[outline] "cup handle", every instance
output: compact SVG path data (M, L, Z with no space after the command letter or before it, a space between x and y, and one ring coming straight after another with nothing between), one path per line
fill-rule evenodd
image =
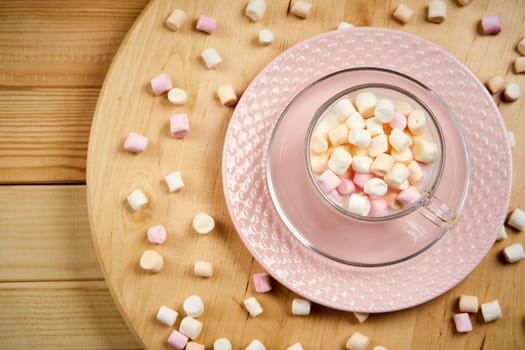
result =
M428 196L423 203L419 211L423 216L434 224L439 227L452 227L456 223L458 218L457 213L450 209L448 205L442 200L435 196Z

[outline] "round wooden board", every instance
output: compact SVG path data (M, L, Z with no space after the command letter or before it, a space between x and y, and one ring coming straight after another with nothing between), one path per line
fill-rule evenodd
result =
M154 319L160 305L170 306L180 313L175 329L184 315L182 304L185 298L196 293L205 302L205 314L199 318L204 324L203 332L196 340L210 350L215 339L225 337L231 338L235 349L243 348L254 338L260 339L268 349L283 349L296 342L301 342L306 349L341 349L352 332L358 331L371 337L373 345L383 344L393 349L421 348L427 339L418 336L437 321L428 312L438 312L439 334L445 332L447 339L454 337L449 317L454 311L452 304L460 290L443 298L419 313L416 308L385 315L375 315L367 324L359 325L353 315L314 305L311 316L299 317L291 315L290 306L294 295L276 282L272 293L256 294L251 279L253 273L262 271L236 234L226 209L220 172L223 143L232 109L221 105L214 94L221 84L232 83L240 94L260 70L283 50L310 36L334 29L340 21L346 20L358 25L386 26L399 29L401 25L391 20L388 2L367 0L347 2L336 0L315 1L312 15L306 21L289 14L289 1L271 1L263 20L254 24L244 14L245 1L184 1L154 0L149 4L125 38L107 76L100 95L92 126L88 157L87 179L89 217L95 249L110 290L120 311L143 346L149 349L167 348L166 340L172 329ZM173 78L174 85L185 88L189 94L188 104L178 107L170 104L164 96L153 96L149 84L150 78L167 71ZM138 268L139 257L146 249L154 249L165 257L164 269L154 276L145 273ZM169 133L168 117L177 112L190 114L191 133L183 139L173 139ZM136 156L124 151L121 144L129 131L146 135L151 140L145 153ZM216 219L217 227L210 235L199 236L191 228L193 215L206 211ZM182 8L190 18L181 30L172 33L163 23L174 8ZM146 240L146 228L158 223L168 228L168 238L166 244L154 246ZM207 70L200 59L200 52L213 46L225 60L217 70ZM218 31L210 36L194 30L195 20L202 13L218 20ZM149 205L134 213L126 203L126 196L139 187L149 199ZM169 193L163 179L168 173L181 170L186 187L178 193ZM215 268L213 278L205 279L192 275L195 260L209 260ZM242 300L255 295L265 309L258 318L249 318ZM277 39L269 48L257 45L257 33L264 28L272 28ZM417 18L414 25L404 28L433 40L436 26L421 29L422 18ZM455 41L444 46L457 55L466 55L469 49ZM459 18L447 30L454 33L464 21ZM458 345L477 343L476 338L464 338ZM442 44L447 43L447 36L443 35ZM422 9L424 1L418 1Z

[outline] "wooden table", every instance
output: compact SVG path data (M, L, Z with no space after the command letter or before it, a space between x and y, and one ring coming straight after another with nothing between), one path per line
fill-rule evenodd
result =
M6 0L0 3L0 349L25 349L35 346L44 349L139 349L139 345L114 305L96 261L88 226L85 191L85 166L90 123L103 78L123 37L145 5L147 0L79 1ZM525 290L525 262L506 266L498 256L504 245L516 242L525 243L524 235L508 229L509 238L497 244L474 272L451 291L423 305L404 311L373 316L362 326L351 315L322 308L315 309L318 316L298 320L289 318L284 324L266 323L262 333L267 335L284 328L300 341L303 328L309 329L319 316L338 319L340 337L336 342L342 349L345 339L355 331L370 335L373 343L395 344L412 349L525 349L525 304L522 300ZM317 0L312 15L301 28L291 25L288 31L276 33L285 37L280 46L272 47L272 55L253 57L255 67L261 67L283 50L309 36L333 29L342 19L358 25L384 26L415 33L440 45L453 53L483 81L496 74L516 82L525 90L525 76L512 73L510 61L518 55L514 48L518 40L525 35L525 1L492 2L479 0L464 8L449 0L449 16L441 26L424 21L426 0L404 1L417 11L409 24L403 27L389 17L397 1L342 1L338 8L323 8L323 1ZM506 125L516 134L517 146L513 151L514 169L514 187L510 208L525 207L524 122L525 98L513 103L501 102L496 98ZM499 298L505 317L487 325L473 317L474 331L466 335L454 334L451 318L456 311L457 297L463 293L478 295L482 301ZM505 30L496 37L479 36L476 31L477 19L486 14L499 14L502 18ZM318 349L325 342L323 324L319 324L316 333L320 336L317 343L303 344L306 349ZM241 3L238 11L226 8L221 19L231 15L233 24L242 9ZM277 297L288 300L293 296L283 286L277 286ZM247 259L242 271L252 271L260 269L252 259ZM266 312L282 310L277 301ZM174 7L183 6L184 1L173 1ZM245 48L233 45L232 51ZM209 7L219 3L209 1Z

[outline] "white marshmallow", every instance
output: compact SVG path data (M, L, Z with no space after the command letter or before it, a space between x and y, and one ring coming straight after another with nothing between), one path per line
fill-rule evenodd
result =
M516 50L523 56L525 56L525 37L523 37L518 44L517 43Z
M245 15L251 19L251 20L256 21L260 20L264 16L266 9L266 1L264 0L250 0L245 10Z
M347 22L342 21L344 22L340 22L337 27L338 30L352 28L355 26L351 23Z
M352 159L352 169L357 172L364 173L369 173L373 161L372 158L365 156L354 156Z
M478 297L469 295L462 294L460 298L459 303L459 308L460 312L465 313L463 312L472 313L477 313L479 308L478 303Z
M294 298L292 302L292 314L295 315L303 316L305 315L309 315L311 310L311 302L307 300L298 298Z
M328 136L332 145L336 146L344 143L347 142L348 134L348 129L346 125L342 124L331 130L328 134Z
M365 91L360 93L356 95L355 101L357 108L361 115L366 118L371 117L374 113L377 101L376 95L373 92Z
M310 157L310 161L313 173L319 174L325 171L328 167L328 156L325 154L321 155L313 155Z
M365 350L367 347L369 343L369 338L361 333L355 332L348 340L346 343L346 349L349 350Z
M167 95L168 101L173 104L176 105L184 105L187 101L188 97L187 93L184 89L178 88L174 88L170 89Z
M205 213L199 213L193 218L192 225L195 231L200 234L207 234L213 230L215 226L215 222L213 218L209 215Z
M404 184L408 177L410 172L407 167L403 164L399 163L395 163L385 176L384 181L391 187L395 189L399 189Z
M222 59L214 48L208 48L201 53L201 56L208 69L213 69L217 67L218 65L222 63Z
M347 119L346 122L347 127L351 130L357 129L361 129L365 128L366 124L364 119L359 112L352 112Z
M508 133L508 137L509 143L512 149L515 148L516 143L515 138L515 136L513 132L511 131L506 132Z
M196 261L194 265L194 274L201 277L205 277L207 278L212 277L213 273L213 266L210 262L204 261Z
M300 343L296 343L286 348L286 350L304 350L301 344Z
M370 169L372 173L373 173L379 176L385 176L389 170L390 170L394 163L394 160L392 156L388 154L384 153L382 153L377 156L372 164Z
M328 144L327 140L323 137L314 135L311 140L310 143L310 149L313 153L318 155L326 152L328 148Z
M334 150L334 151L330 157L328 163L328 168L332 170L335 174L342 175L347 171L350 166L352 162L352 157L350 153L343 148L339 147Z
M366 321L370 314L368 313L353 312L354 316L355 316L359 323L364 323Z
M238 98L234 88L232 84L227 84L220 86L217 90L217 95L222 105L227 106L234 106L237 102Z
M388 99L380 99L377 103L374 114L376 119L380 122L383 123L388 123L392 121L395 110L395 109L394 105L392 101Z
M265 346L259 341L260 340L255 339L244 349L247 350L266 350Z
M506 85L504 91L504 96L507 101L511 102L515 101L519 98L521 94L520 87L515 83L511 82Z
M384 134L384 131L383 124L378 120L374 117L373 117L366 120L366 129L370 132L371 136L375 136L380 134Z
M525 259L525 254L522 245L519 243L515 243L504 248L503 253L504 256L507 262L512 263L514 263L520 260Z
M274 40L274 34L271 30L267 29L262 29L258 34L258 40L261 45L266 46L272 44Z
M314 131L314 135L319 136L326 138L328 138L328 135L331 130L337 127L340 123L335 114L332 113L328 115L322 118L322 119L316 127Z
M421 167L417 161L411 161L408 165L407 167L410 173L408 179L412 184L416 184L420 182L424 175L424 174Z
M166 325L171 327L175 323L178 316L178 313L174 310L170 308L162 305L157 313L156 319Z
M508 220L507 224L512 227L520 231L524 231L525 229L525 211L521 210L520 208L516 208L511 215Z
M290 11L293 14L299 17L303 18L307 18L311 10L312 6L312 5L309 1L299 0L295 0L292 4Z
M139 189L135 189L130 195L128 195L127 199L128 203L133 210L137 211L142 208L142 207L148 203L148 201L146 197L143 192Z
M336 102L333 107L333 110L335 114L340 121L345 121L349 116L352 112L356 112L354 107L351 101L347 98L343 98Z
M182 320L180 324L179 331L181 333L193 340L198 337L202 330L203 324L199 321L189 316L185 316Z
M376 346L372 349L375 350L389 350L385 347L380 345Z
M506 230L504 225L503 224L500 228L500 229L496 238L496 241L500 241L506 239L507 237L507 235Z
M438 160L440 156L440 152L437 143L431 141L425 140L417 140L414 145L413 152L413 156L415 160L426 163L432 163Z
M396 101L394 104L396 110L398 110L407 116L412 112L413 108L411 104L405 101Z
M251 317L256 317L261 314L263 313L263 309L255 297L252 297L245 299L243 303L244 303L245 307L249 313Z
M392 149L391 154L395 161L395 162L404 163L410 163L408 162L412 161L413 157L411 150L408 148L403 151L404 152L399 152L394 149Z
M386 135L382 134L381 134L372 138L370 144L368 148L369 155L372 157L375 157L381 154L386 152L388 149L388 143Z
M165 181L168 186L168 188L170 192L174 192L178 191L184 187L184 183L180 172L175 172L170 174L165 177Z
M420 110L414 110L408 115L407 124L408 128L413 135L419 135L423 134L426 130L426 116L424 112Z
M359 147L368 147L370 144L371 139L371 135L369 131L368 130L360 129L354 129L349 132L348 137L348 142L353 145L355 145Z
M365 195L353 194L347 199L346 204L346 209L352 213L359 215L366 216L367 216L370 210L370 202L368 196Z
M232 350L232 345L229 339L225 338L220 338L215 341L213 346L213 350Z
M381 179L377 178L373 178L369 180L368 180L365 185L363 189L365 193L366 193L373 196L381 196L385 194L388 190L388 185Z
M441 23L446 19L447 13L447 6L445 2L441 0L431 0L429 3L427 20L430 22L437 23Z
M167 19L165 23L168 28L174 31L180 29L186 20L187 18L187 14L183 11L179 9L175 9L170 15Z
M502 312L498 301L497 299L490 302L485 303L481 305L481 311L485 322L490 322L498 319L502 317Z
M139 266L145 271L151 273L157 273L162 269L163 265L163 258L160 254L153 250L146 250L142 255L139 262Z
M185 299L184 303L183 304L183 308L186 314L191 317L196 318L202 315L204 311L204 305L201 298L200 297L196 295L192 295Z
M188 342L185 348L185 350L205 350L205 345L201 344L191 341L192 342Z
M403 152L403 151L407 150L410 144L410 139L408 135L403 131L399 129L393 129L390 134L389 137L389 142L393 149L394 149L399 152Z

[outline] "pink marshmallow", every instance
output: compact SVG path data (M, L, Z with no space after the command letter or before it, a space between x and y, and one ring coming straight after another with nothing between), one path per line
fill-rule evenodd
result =
M178 350L182 350L186 347L189 338L176 330L173 330L169 337L168 336L167 342L168 344Z
M338 187L341 182L339 178L332 170L328 169L321 174L318 179L318 183L322 191L323 190L327 194Z
M352 180L348 179L342 179L341 182L337 188L339 194L344 195L348 195L352 194L356 191L356 187Z
M272 290L270 275L269 274L264 272L265 273L257 273L253 275L253 279L255 287L256 292L260 293L264 293L268 292Z
M155 77L150 81L151 87L155 95L160 95L165 92L173 88L173 84L171 79L169 75L165 73L163 73Z
M210 34L211 34L215 31L217 26L217 22L215 19L208 17L204 15L200 15L197 21L196 25L196 29L203 32Z
M482 29L484 34L497 34L502 31L502 25L501 18L498 16L483 16L481 20L481 27Z
M408 188L400 192L398 196L397 195L397 200L406 208L411 206L417 202L421 197L421 195L418 190L414 187L408 187Z
M464 333L472 331L472 324L468 313L459 313L454 315L454 320L457 332L460 333Z
M374 217L380 217L385 216L389 214L388 209L388 202L383 198L376 198L378 199L374 199L370 200L370 210L368 215Z
M373 175L369 173L361 173L357 172L354 174L353 181L358 187L364 188L365 184L372 178L373 178Z
M189 132L189 122L188 115L186 114L176 114L170 117L170 127L171 135L176 138L182 138L188 134Z
M148 144L148 138L142 135L135 133L129 133L126 138L124 144L124 149L130 152L135 153L142 153L146 148Z
M161 225L155 225L157 226L150 227L147 231L147 236L150 243L159 244L163 244L166 240L166 229Z
M327 194L329 198L330 198L336 203L340 205L344 204L343 203L343 198L336 189L334 189Z
M390 126L394 129L399 129L403 130L406 128L407 124L407 119L405 115L400 111L396 110L394 114L393 118L390 123Z

